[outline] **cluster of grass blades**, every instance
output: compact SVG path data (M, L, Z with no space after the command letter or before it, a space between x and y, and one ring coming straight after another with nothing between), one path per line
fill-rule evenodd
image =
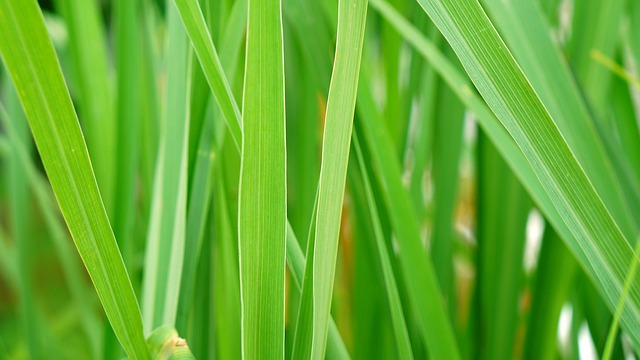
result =
M399 0L109 0L0 0L0 358L15 359L365 359L523 359L634 358L640 355L640 282L637 275L640 222L640 2L618 0Z

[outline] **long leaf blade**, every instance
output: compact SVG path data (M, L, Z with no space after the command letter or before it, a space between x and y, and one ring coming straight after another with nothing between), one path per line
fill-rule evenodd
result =
M248 12L247 49L245 68L245 83L243 95L241 165L239 199L239 232L242 320L242 354L248 359L269 358L284 358L284 337L286 206L285 123L284 84L283 41L280 0L249 0Z
M106 313L120 341L131 358L144 359L149 357L142 331L142 322L137 302L100 197L84 140L52 45L47 33L42 15L35 1L19 1L4 0L0 2L0 51L17 89L45 167L60 207L79 251L93 281Z
M313 323L312 359L323 359L325 352L337 256L339 234L343 200L356 99L366 20L367 0L340 0L339 5L338 27L336 55L328 97L318 195L318 208L316 218L316 226L313 260Z

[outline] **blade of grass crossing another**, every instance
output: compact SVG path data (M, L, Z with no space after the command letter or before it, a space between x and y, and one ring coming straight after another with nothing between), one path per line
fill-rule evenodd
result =
M224 75L224 71L206 24L202 11L199 6L197 0L175 0L175 4L182 19L185 28L193 45L195 53L200 61L203 71L216 100L226 120L234 142L239 148L242 135L242 131L240 127L240 112L231 92L230 86Z
M285 276L285 246L287 219L286 214L286 162L283 39L280 0L248 0L248 20L242 120L242 142L239 199L239 240L242 317L242 353L246 359L280 359L284 357Z
M191 39L194 50L201 60L201 65L206 76L214 96L218 102L222 112L226 119L226 123L232 137L240 137L234 142L237 146L242 139L242 131L237 132L232 129L234 120L241 127L240 113L234 99L230 86L224 85L229 83L225 74L220 67L215 64L219 58L212 41L195 41ZM304 270L304 256L295 235L287 221L287 262L289 267L298 277L298 284L301 284ZM192 32L199 28L207 29L202 16L193 16L203 13L194 7L199 5L188 4L192 0L175 0L188 33L192 38ZM349 358L348 352L333 320L331 320L329 326L329 334L327 354L340 359L345 359ZM244 16L245 9L236 6L232 12L233 20L225 31L224 39L230 39L227 35L238 36L237 28ZM235 59L238 54L233 40L227 40L228 47L223 43L223 50L227 49L232 52L231 58ZM227 63L233 74L233 60L226 61L226 51L225 58L220 59L227 69ZM232 105L222 107L220 99L227 99ZM201 56L208 56L211 60L202 60ZM187 2L186 6L179 1ZM199 34L207 34L203 30Z
M457 53L470 77L490 107L526 157L567 226L578 242L570 246L590 272L610 307L614 307L621 291L626 271L623 264L628 262L633 253L630 246L599 197L550 116L481 7L478 2L462 0L437 0L433 1L419 0L421 5L439 28ZM634 286L631 292L631 306L627 307L622 322L635 344L640 344L640 312L638 308L640 301L640 287Z
M182 26L176 9L173 3L169 3L167 8L169 17L167 77L166 108L164 127L161 131L159 154L154 184L151 221L149 226L143 286L143 304L145 332L148 334L160 325L174 325L177 314L185 241L187 194L187 162L188 140L191 57L191 48L186 34Z
M313 257L313 338L311 346L312 359L323 359L325 354L337 255L341 216L354 115L366 20L367 0L340 0L338 21L336 53L331 83L329 88L318 193L318 205L315 223L322 225L316 227Z
M3 0L0 4L0 52L14 82L28 119L40 154L64 217L114 330L129 357L136 359L148 359L149 355L142 332L142 323L137 301L121 257L100 196L77 118L52 45L47 33L42 14L34 0L19 1Z

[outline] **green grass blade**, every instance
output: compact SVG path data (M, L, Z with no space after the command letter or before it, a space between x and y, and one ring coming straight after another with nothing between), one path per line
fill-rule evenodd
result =
M318 205L316 223L322 225L316 227L313 260L313 324L312 359L324 359L334 280L342 207L348 162L352 128L365 28L367 4L367 0L340 0L339 5L338 28L335 62L328 97L318 195Z
M174 0L183 22L185 28L193 45L194 50L201 64L204 73L216 100L226 120L231 133L232 138L238 148L239 147L242 136L242 131L240 127L240 112L231 92L230 86L224 75L224 71L206 24L204 17L200 8L196 0Z
M369 179L357 135L354 138L354 145L358 161L359 168L362 176L365 193L369 207L371 219L373 224L379 258L382 267L385 285L390 308L398 354L398 359L409 360L413 359L413 355L404 317L389 255L384 239L384 235L381 226L372 188Z
M61 209L74 240L92 279L107 315L118 337L129 356L136 359L145 359L149 357L142 331L141 317L135 296L112 231L98 190L86 147L53 47L47 33L42 15L35 1L25 1L15 2L7 0L0 2L0 52L13 80L30 124L33 135Z
M78 93L73 95L78 98L78 110L82 124L96 177L105 206L109 215L113 215L115 188L116 149L117 123L114 118L112 88L109 75L108 53L104 25L100 16L100 6L99 1L93 0L82 1L68 0L55 0L55 4L64 18L68 28L70 56L74 71L74 78L77 82Z
M640 249L640 241L637 241L636 244L633 258L631 260L621 296L615 310L614 317L610 327L602 357L603 360L610 360L612 355L615 341L623 309L628 298L629 291L633 283L636 276L638 265L638 261L637 254Z
M161 325L174 325L176 319L184 252L187 197L187 164L189 113L191 58L191 49L188 38L180 22L179 16L173 3L169 3L167 10L169 17L167 77L166 108L164 127L162 131L152 204L152 216L148 234L143 289L145 332L149 333Z
M402 182L400 166L394 154L392 143L384 129L382 120L376 110L374 99L369 92L370 86L368 82L370 77L362 75L358 98L358 111L360 115L358 125L373 163L381 170L375 172L383 188L390 219L400 252L399 261L403 274L407 289L412 310L416 313L418 330L425 340L430 355L435 358L460 359L460 354L451 323L440 290L433 265L421 241L421 231L410 200ZM372 6L375 1L370 1Z
M594 277L611 308L619 297L626 270L623 265L632 255L631 248L599 197L545 108L478 3L459 0L442 0L430 2L419 0L421 4L443 33L458 55L474 83L529 162L561 215L563 221L578 241L572 248ZM636 344L640 343L640 314L637 307L640 297L639 287L634 287L631 292L632 306L628 307L623 323Z
M245 67L245 82L243 94L241 163L239 197L239 234L242 313L242 349L244 357L249 359L268 358L284 358L285 254L286 224L286 164L283 43L280 0L249 0L248 11L247 48Z

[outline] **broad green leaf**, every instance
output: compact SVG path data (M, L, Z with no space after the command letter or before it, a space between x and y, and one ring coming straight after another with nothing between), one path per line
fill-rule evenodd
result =
M241 163L239 195L239 233L242 316L242 351L245 358L251 359L266 358L284 358L285 257L286 221L286 162L283 42L280 0L248 0L247 50L245 65L245 81L243 94Z
M164 126L161 130L161 137L152 204L152 215L148 232L143 289L143 309L145 332L149 333L161 325L174 325L177 314L180 285L184 255L187 197L187 164L190 86L189 82L192 62L190 44L173 3L168 6L169 23L167 75L166 110L164 116Z
M313 256L313 276L305 279L313 280L313 335L311 347L311 357L315 359L323 359L325 354L337 255L339 234L352 128L365 28L367 0L340 0L339 7L338 28L336 54L328 98L323 141L322 159L318 191L318 201L315 236Z
M142 323L139 308L105 211L97 186L82 133L52 45L47 33L42 14L36 2L31 0L17 2L6 0L0 2L0 53L17 89L37 146L64 217L114 330L129 356L136 359L145 359L149 357L142 331Z
M440 0L434 1L418 0L456 52L475 85L499 120L512 137L532 167L560 215L562 220L576 239L577 244L566 238L574 252L588 270L611 308L619 297L626 272L624 264L632 257L632 249L604 205L552 119L479 4L462 0ZM639 287L633 286L631 293L631 306L626 308L623 324L636 344L640 343L640 315L637 307L640 297Z

